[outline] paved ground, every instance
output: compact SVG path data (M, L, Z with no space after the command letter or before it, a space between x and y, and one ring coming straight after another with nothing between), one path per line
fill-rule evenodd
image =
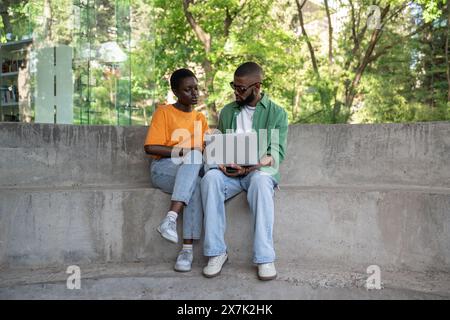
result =
M81 289L67 290L66 280L69 275L59 268L40 270L3 270L0 274L0 299L165 299L190 299L197 300L210 299L215 300L228 299L232 300L259 299L275 300L320 299L450 299L450 278L448 274L435 272L423 273L382 271L382 290L368 290L364 287L368 275L361 272L339 270L330 268L324 269L319 266L301 266L297 265L278 267L279 276L275 281L261 282L256 278L256 267L227 264L218 278L205 279L201 274L201 265L195 265L192 272L186 273L173 272L171 264L148 265L137 263L136 264L118 265L81 266Z

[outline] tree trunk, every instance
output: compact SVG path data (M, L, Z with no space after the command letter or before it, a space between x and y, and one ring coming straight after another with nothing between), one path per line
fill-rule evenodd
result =
M146 106L145 103L142 107L143 111L144 125L146 126L150 125L148 123L148 118L146 110Z
M431 40L429 46L430 44L431 55L430 59L431 65L430 70L435 70L436 66L435 67L435 62L436 56L434 42L434 37L432 33L431 35ZM435 100L434 95L435 89L434 85L435 79L435 72L431 72L431 80L429 89L431 94L430 99L430 105L432 108L435 107Z
M28 61L23 66L19 66L18 72L18 78L17 83L19 95L19 107L20 121L24 122L31 123L32 119L31 98L31 94L30 90L31 80L29 66L30 65L29 60L29 54L31 48L27 47L24 57L23 56L24 61Z
M353 79L349 85L346 85L345 96L345 106L350 109L353 103L356 94L356 90L361 80L363 74L369 64L375 60L371 58L377 44L381 36L383 25L382 27L373 31L369 44L362 60L358 65L355 75ZM386 17L390 9L390 5L387 5L387 7L383 9L381 16L381 22Z
M338 118L337 118L339 114L341 109L342 103L341 101L337 99L337 95L338 87L336 87L334 91L334 102L332 114L332 123L336 123L338 122Z
M301 92L299 89L295 89L295 94L293 106L292 116L294 123L295 121L300 110L299 111L300 104Z
M448 0L447 3L447 33L446 37L445 54L446 63L447 69L446 68L447 73L448 91L448 95L447 100L449 104L450 102L450 64L449 57L450 51L449 53L450 31L450 1Z
M192 14L189 10L189 6L193 3L193 0L183 0L183 9L185 16L187 20L197 37L202 43L204 48L205 54L205 58L202 63L205 74L206 98L214 89L213 84L215 72L212 65L211 61L207 57L211 50L211 46L212 40L210 34L204 31L194 18ZM210 125L213 126L217 125L218 121L218 118L216 106L214 102L207 105L208 109L211 114L209 118ZM228 26L225 30L225 33L228 33L227 29L231 24L231 18L228 11L227 17L225 21L225 25Z
M4 29L5 34L12 33L12 27L8 13L9 1L5 0L1 1L0 2L0 13L5 31Z
M213 92L214 88L213 84L214 80L215 72L210 61L207 59L205 59L202 64L203 68L205 72L205 83L207 91L208 96L209 92ZM210 113L208 121L212 127L215 127L218 123L218 116L215 102L211 102L211 103L207 105L208 109Z
M310 55L313 67L314 72L318 75L319 75L319 73L317 61L314 50L312 46L311 42L304 26L304 21L302 9L306 3L306 0L305 0L301 3L297 0L296 1L299 16L300 28L301 26L302 35L307 43L308 48Z
M331 67L333 60L333 40L332 42L333 29L332 25L330 12L328 2L328 0L324 0L324 4L325 6L328 23L328 31L329 35L328 42L328 54L329 64Z
M45 21L44 24L44 28L43 32L44 36L44 43L48 43L52 41L52 19L53 19L52 15L52 11L51 4L50 0L45 0L44 3L44 11L43 13Z

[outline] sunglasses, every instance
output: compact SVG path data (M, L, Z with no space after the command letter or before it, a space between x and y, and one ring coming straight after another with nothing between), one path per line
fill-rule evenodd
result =
M261 82L256 82L246 87L244 86L237 86L233 83L235 82L230 82L230 87L235 91L236 91L241 94L244 93L250 88L258 84L261 84Z

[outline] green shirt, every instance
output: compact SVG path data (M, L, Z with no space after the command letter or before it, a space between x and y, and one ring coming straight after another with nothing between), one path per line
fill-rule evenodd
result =
M263 167L259 170L271 174L278 183L280 181L279 164L284 161L287 143L288 121L287 114L285 110L270 100L266 94L262 93L262 99L256 104L256 109L253 116L252 127L258 134L258 153L260 158L266 154L271 155L275 160L275 165L271 167ZM222 133L233 132L236 130L236 121L237 115L241 112L241 108L236 102L232 102L224 107L220 112L218 128Z

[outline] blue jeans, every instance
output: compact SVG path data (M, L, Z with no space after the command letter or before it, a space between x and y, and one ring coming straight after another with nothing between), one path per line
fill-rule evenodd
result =
M226 226L225 205L225 201L233 197L243 191L247 191L247 199L252 215L252 222L254 230L253 257L253 262L258 264L272 262L276 259L273 244L274 202L273 197L275 188L277 184L275 180L269 175L257 170L252 172L246 176L233 178L227 176L217 169L210 169L201 180L201 192L204 211L204 224L205 228L204 251L204 256L216 256L225 253L227 249L224 238Z
M201 179L199 175L202 166L202 154L198 151L192 151L182 158L162 158L157 160L153 160L151 164L151 180L153 185L164 192L172 194L171 201L181 201L186 205L183 211L183 239L200 239L202 226L203 214L200 192L200 183Z

